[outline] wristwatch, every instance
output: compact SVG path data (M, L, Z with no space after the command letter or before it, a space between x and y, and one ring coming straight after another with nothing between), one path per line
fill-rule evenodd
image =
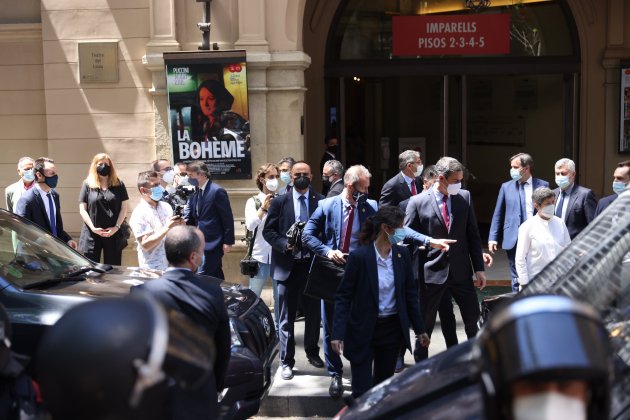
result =
M116 223L115 227L120 230L121 226L117 224Z

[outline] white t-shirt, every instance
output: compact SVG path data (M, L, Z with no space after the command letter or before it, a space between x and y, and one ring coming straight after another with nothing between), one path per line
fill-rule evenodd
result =
M247 229L252 232L258 227L254 241L252 252L252 257L262 263L270 264L271 246L265 240L262 233L267 217L267 213L265 212L261 220L258 216L258 210L256 210L255 198L251 197L247 200L245 207L245 224ZM257 196L261 203L264 203L266 196L262 191Z
M139 238L146 235L150 235L164 227L167 223L169 218L173 215L173 211L169 204L161 201L157 203L156 209L144 200L141 200L132 213L129 222L132 231L138 243L137 247L139 266L143 268L148 268L164 270L168 267L168 263L165 252L163 238L159 245L150 250L145 250L140 244Z

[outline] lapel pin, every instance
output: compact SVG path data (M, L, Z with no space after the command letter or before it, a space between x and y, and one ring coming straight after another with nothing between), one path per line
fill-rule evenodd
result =
M365 212L366 211L364 207L362 210L362 212Z
M397 254L398 258L401 258L401 254L399 253Z

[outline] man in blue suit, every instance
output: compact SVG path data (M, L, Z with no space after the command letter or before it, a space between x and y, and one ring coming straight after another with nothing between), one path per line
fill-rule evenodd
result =
M574 160L563 158L556 162L554 169L555 171L555 181L559 188L553 190L556 197L555 206L555 215L564 221L569 233L571 239L577 236L594 218L597 205L597 200L592 190L581 186L575 183L576 172Z
M495 254L498 244L502 240L501 247L505 250L508 257L513 291L518 291L518 278L515 265L516 246L518 237L518 228L523 222L535 214L532 199L533 191L541 187L549 187L549 182L532 177L533 159L529 154L520 153L510 158L510 175L512 180L502 184L496 204L491 224L488 242L489 253Z
M302 302L305 318L304 345L308 362L317 367L323 367L324 363L319 356L318 342L321 317L320 312L320 300L302 294L303 293L312 259L312 254L307 248L297 249L295 244L288 242L287 233L296 222L306 223L317 207L319 201L324 198L321 194L314 192L310 186L312 175L310 166L305 161L298 161L291 167L291 178L293 186L286 194L273 198L263 230L263 237L272 247L270 275L277 284L278 296L281 375L284 380L293 379L293 368L295 364L295 344L294 327L299 297L302 296Z
M35 160L34 169L36 185L24 193L18 201L15 209L15 213L33 222L63 241L76 250L78 245L64 229L60 206L59 195L54 189L57 184L58 178L56 166L53 159L42 157Z
M618 195L630 186L630 160L626 160L618 164L613 175L613 182L612 187L614 194L601 198L596 206L595 217L596 217L618 197Z
M196 226L204 233L205 241L205 261L199 274L225 279L222 267L222 258L224 254L230 252L235 241L234 230L234 221L228 195L224 189L210 180L210 172L208 166L203 161L193 161L187 168L190 184L199 188L197 192L190 198L184 210L183 217L187 224Z

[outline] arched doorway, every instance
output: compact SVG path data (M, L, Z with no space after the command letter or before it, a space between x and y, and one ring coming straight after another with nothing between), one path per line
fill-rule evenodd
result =
M373 172L373 194L377 196L382 183L397 172L397 154L408 148L422 148L425 165L433 163L441 156L448 155L461 159L469 171L465 187L472 190L480 226L489 223L499 185L508 178L508 157L524 150L534 155L537 176L553 181L553 162L562 157L570 157L578 162L578 96L580 61L580 48L574 21L566 2L552 0L492 1L491 6L474 9L467 8L464 0L392 1L342 0L332 23L327 41L324 73L326 82L325 117L327 135L336 134L342 141L344 163L348 165L363 163ZM489 55L465 54L424 55L411 57L394 55L392 51L392 21L395 16L451 17L509 14L509 52Z

